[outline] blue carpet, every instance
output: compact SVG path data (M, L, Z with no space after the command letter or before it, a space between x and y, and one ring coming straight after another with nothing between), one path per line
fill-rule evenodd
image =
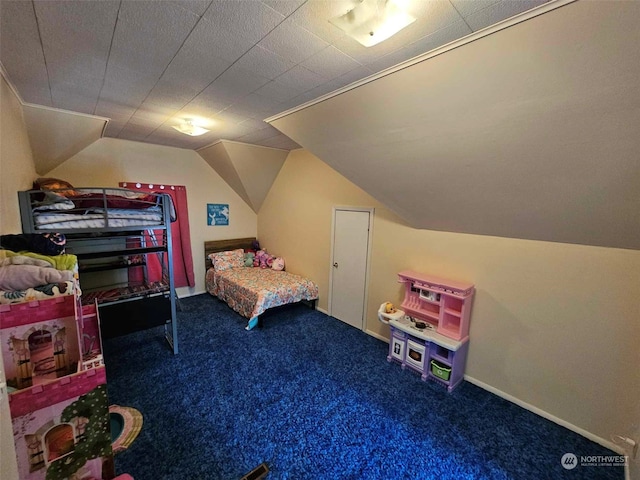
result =
M386 361L388 344L300 304L268 313L260 330L244 331L246 321L217 299L206 294L180 300L184 309L179 314L180 354L174 356L157 328L105 341L109 402L138 409L145 416L142 431L130 448L115 457L117 473L129 472L136 480L189 479L238 479L264 461L271 470L266 479L536 479L624 479L623 468L579 465L570 471L561 467L560 458L569 451L579 456L614 455L612 451L464 381L452 394L434 382L423 382L418 375Z

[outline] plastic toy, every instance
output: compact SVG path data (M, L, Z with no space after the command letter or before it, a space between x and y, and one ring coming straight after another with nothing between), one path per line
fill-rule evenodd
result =
M380 305L378 312L378 316L379 320L383 323L388 324L390 320L397 320L405 316L405 312L396 308L391 302L385 302Z

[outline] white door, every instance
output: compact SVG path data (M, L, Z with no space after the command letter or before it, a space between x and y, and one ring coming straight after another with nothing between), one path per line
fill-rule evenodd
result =
M335 208L334 215L331 279L330 315L342 321L359 329L363 330L366 296L367 269L369 254L370 228L373 211L369 209L349 209Z

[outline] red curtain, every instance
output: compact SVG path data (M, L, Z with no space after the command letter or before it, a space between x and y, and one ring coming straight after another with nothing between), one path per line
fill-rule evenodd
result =
M171 225L175 287L195 286L195 279L191 246L186 187L182 186L157 184L150 184L138 182L120 182L119 186L127 189L153 193L165 193L171 195L177 218ZM149 282L157 281L162 278L161 265L155 255L147 255Z

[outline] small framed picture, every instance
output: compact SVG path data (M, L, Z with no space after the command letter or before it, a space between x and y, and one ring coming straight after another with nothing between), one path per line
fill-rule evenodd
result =
M207 226L216 226L229 225L229 204L207 204Z

